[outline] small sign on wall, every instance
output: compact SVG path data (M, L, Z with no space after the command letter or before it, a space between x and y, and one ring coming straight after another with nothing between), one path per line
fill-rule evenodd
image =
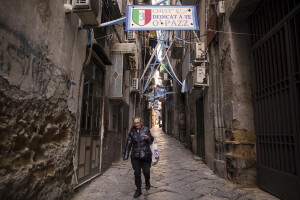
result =
M147 30L199 30L196 11L196 6L192 5L174 6L155 6L133 5L128 5L126 13L126 31L135 30L140 31L138 30Z

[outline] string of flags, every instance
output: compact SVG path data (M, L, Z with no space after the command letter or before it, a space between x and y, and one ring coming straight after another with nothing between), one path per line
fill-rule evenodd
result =
M120 23L126 21L126 30L130 30L134 31L139 30L166 30L161 33L160 38L160 42L156 46L141 77L140 78L140 82L144 77L146 71L151 67L150 74L149 75L142 91L142 95L145 92L152 78L155 71L156 63L159 62L158 67L162 66L181 88L181 92L183 93L187 92L187 87L186 80L181 81L176 75L173 68L166 51L161 61L158 56L158 55L161 50L163 52L166 47L165 41L168 34L168 30L176 30L178 36L186 52L185 41L181 37L179 30L193 30L193 31L198 40L200 40L195 33L194 30L199 30L197 17L196 10L196 6L190 5L185 5L181 6L171 5L157 6L167 1L168 0L160 0L152 6L138 5L127 5L126 17L107 22L100 24L100 27L103 27ZM160 90L155 89L154 93L152 96L149 94L145 94L148 98L165 97L166 93L160 94ZM151 66L151 62L155 56L154 64ZM166 62L168 69L161 63ZM156 95L157 92L160 95ZM162 36L164 38L161 40ZM175 38L171 41L173 42Z

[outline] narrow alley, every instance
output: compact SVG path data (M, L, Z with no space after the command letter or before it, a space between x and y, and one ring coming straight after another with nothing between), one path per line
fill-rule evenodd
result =
M0 0L0 200L94 200L129 199L177 200L194 199L267 200L271 199L300 200L300 0L47 0ZM149 130L154 134L160 156L159 163L151 167L156 153ZM143 174L141 186L140 168L145 171L145 181ZM151 189L149 182L149 172L151 176Z
M144 182L142 185L142 196L138 199L153 200L183 200L187 199L216 200L224 200L228 199L233 200L249 200L253 199L266 200L275 200L277 198L257 188L252 188L244 189L216 176L203 162L200 158L195 156L180 143L175 139L166 134L156 126L150 130L158 144L160 159L157 165L151 167L151 189L146 192ZM133 199L133 195L136 188L134 184L134 176L132 167L130 162L125 163L121 158L118 162L113 163L112 167L110 168L99 177L95 179L89 184L80 189L72 200L94 200Z

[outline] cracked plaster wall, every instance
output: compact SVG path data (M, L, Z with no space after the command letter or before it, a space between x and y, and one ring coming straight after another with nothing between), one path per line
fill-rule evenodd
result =
M1 152L0 159L0 199L64 199L71 196L73 180L73 159L76 149L76 126L78 105L80 105L79 98L81 69L85 57L86 39L86 31L78 31L78 16L64 13L63 1L56 0L52 1L28 0L25 4L13 0L11 1L1 1L0 14L0 138L0 148Z

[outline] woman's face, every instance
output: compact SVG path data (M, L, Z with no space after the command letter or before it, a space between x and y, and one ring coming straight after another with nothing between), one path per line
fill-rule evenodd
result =
M136 129L139 129L141 125L141 123L140 119L136 118L136 120L135 118L133 122Z

